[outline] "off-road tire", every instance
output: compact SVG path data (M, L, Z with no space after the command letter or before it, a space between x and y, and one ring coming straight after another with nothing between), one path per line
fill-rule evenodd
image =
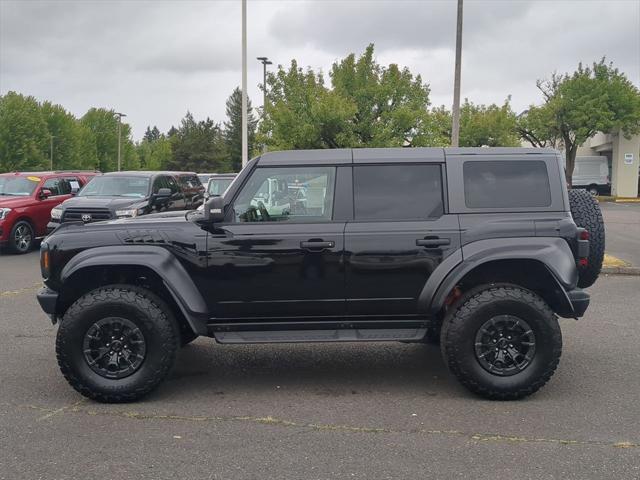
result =
M79 298L66 312L58 330L56 342L56 353L59 366L64 376L72 387L84 396L100 402L115 403L135 401L152 391L168 374L174 362L180 343L180 334L178 325L169 307L158 297L147 290L129 285L110 285L92 291ZM116 315L125 318L135 324L143 334L146 345L146 355L140 367L132 374L123 378L111 379L99 375L90 368L83 354L83 339L89 328L99 319Z
M14 225L10 232L8 247L11 252L17 254L24 254L29 252L33 248L35 240L35 233L33 228L29 222L25 220L20 220ZM17 235L23 235L19 232L26 232L24 233L29 236L28 244L27 242L26 247L23 242L18 242Z
M441 351L447 367L467 389L485 398L497 400L513 400L522 398L532 394L542 387L553 375L560 359L562 348L562 337L557 318L542 298L530 291L515 285L504 284L483 286L470 292L462 298L457 307L450 312L444 320L441 333ZM525 320L534 332L536 339L536 350L530 364L520 372L510 376L500 376L492 374L480 364L475 352L475 341L477 332L485 322L496 315L514 315Z
M605 227L600 207L598 202L588 191L580 189L569 190L569 196L570 208L574 221L578 227L585 228L589 233L589 248L588 265L585 267L578 267L579 276L578 285L581 288L586 288L592 286L597 279L601 271L604 258L605 248Z

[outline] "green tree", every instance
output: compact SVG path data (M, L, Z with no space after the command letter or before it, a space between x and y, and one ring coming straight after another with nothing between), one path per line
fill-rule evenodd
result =
M172 160L173 156L173 153L170 139L161 133L155 140L149 140L146 136L136 147L136 149L140 163L140 168L147 170L165 170Z
M167 167L173 170L185 170L199 172L223 172L229 170L228 156L224 138L220 127L208 118L202 121L196 121L191 113L187 112L181 123L180 127L170 138L173 156Z
M90 131L83 127L75 117L61 106L45 101L41 107L42 114L47 124L49 133L52 137L54 169L94 169L96 164L96 151L93 137ZM46 156L50 156L50 146L47 147Z
M640 91L627 78L624 74L603 58L600 62L594 62L590 68L579 64L577 70L571 74L561 75L554 73L549 80L539 80L537 85L544 98L544 104L538 107L531 107L519 125L523 138L535 138L539 141L553 143L559 139L564 147L566 160L566 179L570 184L574 168L577 148L597 132L621 131L626 137L640 132Z
M292 60L288 71L281 67L274 73L269 73L267 79L268 92L264 118L260 127L259 143L267 144L271 149L285 150L292 149L334 148L349 146L355 142L350 122L356 111L356 106L325 87L322 74L317 74L310 69L305 71L297 65L296 60Z
M374 45L369 45L362 56L358 58L353 54L333 64L330 74L333 88L326 87L323 75L310 69L303 70L294 59L288 69L281 67L274 73L270 73L267 78L268 93L264 119L260 127L260 141L276 149L407 146L443 145L446 140L442 135L438 124L429 112L429 88L418 75L414 76L407 68L401 69L394 63L385 68L374 60Z
M157 140L160 139L161 135L162 135L156 125L152 129L149 125L146 130L144 135L143 140L147 140L152 142Z
M81 123L91 134L95 140L96 150L96 156L99 169L104 172L117 170L118 126L118 121L115 115L115 111L102 108L92 108L81 118ZM131 127L127 124L122 122L121 129L121 152L122 170L134 170L139 168L139 162L135 147L131 139Z
M47 152L49 145L49 137L47 125L38 102L34 97L21 95L15 92L9 92L5 95L0 97L0 171L47 169L49 165Z
M406 67L402 69L395 64L383 67L374 60L374 47L371 43L358 59L353 53L340 61L333 64L330 74L334 92L356 106L356 112L351 120L353 133L358 146L384 147L393 146L412 146L432 144L431 124L428 111L430 87L423 83L420 75L414 76Z
M460 123L460 138L459 143L461 147L470 147L485 146L494 147L498 146L511 147L519 146L520 142L516 127L517 119L510 106L510 101L508 97L501 107L495 104L487 105L477 105L466 99L461 108Z
M224 124L224 137L229 158L231 169L236 172L241 170L242 166L242 91L236 87L226 102L226 114L228 119ZM257 120L253 114L250 98L247 98L248 142L248 151L250 156L254 151Z

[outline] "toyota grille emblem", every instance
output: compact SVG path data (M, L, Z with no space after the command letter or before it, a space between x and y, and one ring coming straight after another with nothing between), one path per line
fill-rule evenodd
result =
M81 218L83 222L85 222L86 223L91 221L92 219L92 218L91 214L82 214Z

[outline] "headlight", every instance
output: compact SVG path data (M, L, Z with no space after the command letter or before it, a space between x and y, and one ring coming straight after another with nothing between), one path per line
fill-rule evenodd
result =
M58 208L53 208L51 211L51 219L54 220L60 220L62 216L63 212L63 210Z
M11 211L11 209L9 208L0 208L0 220L2 220L6 218Z
M142 214L143 213L142 209L124 209L122 210L116 210L116 217L120 218L123 217L135 217Z

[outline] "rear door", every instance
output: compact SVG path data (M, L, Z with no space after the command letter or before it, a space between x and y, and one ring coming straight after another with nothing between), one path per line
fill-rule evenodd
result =
M433 160L416 158L407 163L382 161L367 163L366 154L358 161L354 152L353 182L354 190L354 220L345 226L345 253L347 312L349 316L365 316L389 319L418 317L417 304L419 296L430 275L442 261L459 248L460 243L458 216L448 214L443 185L445 173L442 154L434 156Z

